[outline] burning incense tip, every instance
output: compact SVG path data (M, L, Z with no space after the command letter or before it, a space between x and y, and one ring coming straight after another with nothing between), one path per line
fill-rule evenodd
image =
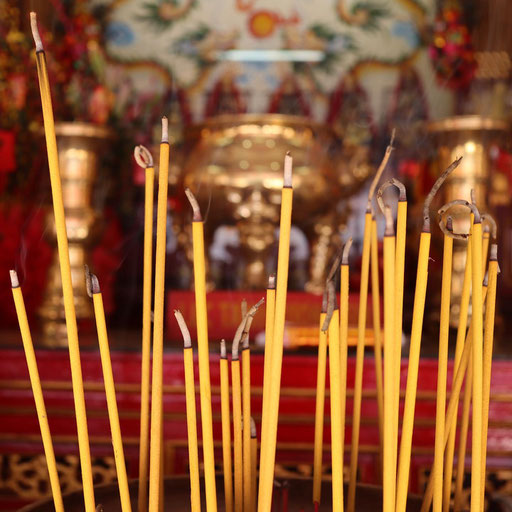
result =
M376 197L377 202L382 213L384 214L384 209L386 205L385 204L383 199L386 190L392 186L395 186L399 191L399 197L398 199L400 203L407 200L405 187L402 182L392 177L391 179L384 182L377 192Z
M161 142L164 143L169 143L168 124L168 118L164 116L163 118L162 116L162 137Z
M99 282L96 275L90 272L88 265L84 265L85 273L86 287L88 295L92 298L93 294L100 293L100 289Z
M174 310L174 314L181 332L183 337L184 344L184 348L191 348L192 346L191 338L190 333L183 316L179 310Z
M251 415L250 421L250 428L251 438L256 438L257 434L255 421L253 417Z
M144 145L139 145L134 147L134 157L138 165L143 168L148 168L154 166L153 158L150 152Z
M423 226L423 232L430 232L430 206L437 192L444 182L449 175L457 168L463 158L458 156L438 178L434 184L431 190L427 196L424 203L423 212L423 217L424 221Z
M345 244L344 249L343 247L343 252L341 264L344 265L348 265L349 261L349 254L353 241L352 237L350 237Z
M497 237L497 225L494 219L490 214L486 213L481 215L481 217L482 223L486 222L486 223L490 224L492 229L491 229L486 225L483 230L489 232L489 230L491 231L491 235L494 241Z
M226 347L226 343L225 339L222 339L220 342L220 355L221 359L226 359L227 357Z
M293 160L289 151L285 154L284 167L283 186L286 187L292 187L292 168Z
M385 206L384 210L384 214L386 223L385 228L385 236L393 236L394 234L394 225L393 218L390 207L389 206Z
M202 221L202 217L199 205L194 195L189 188L185 188L185 193L189 201L193 211L193 221L200 222Z
M490 254L489 259L492 261L497 261L497 244L493 243L490 248Z
M484 277L483 284L484 287L488 286L488 270L487 270Z
M41 38L39 32L37 22L37 14L34 12L30 12L30 24L33 38L35 43L36 51L37 52L45 51L44 50Z
M267 289L275 289L276 285L276 277L275 273L271 274L270 273L268 280L268 284Z
M12 288L16 288L19 287L19 281L17 273L15 270L11 270L9 271L10 275L11 283Z

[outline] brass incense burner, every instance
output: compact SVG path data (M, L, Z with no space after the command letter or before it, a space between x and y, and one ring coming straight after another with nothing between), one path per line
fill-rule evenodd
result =
M352 195L372 172L366 157L361 158L357 155L342 159L342 145L334 132L328 126L316 124L305 118L273 114L258 115L246 114L242 115L222 115L191 127L185 133L185 161L183 167L183 184L194 192L207 216L205 237L207 248L216 229L234 219L244 260L243 286L249 288L265 288L269 269L268 262L275 238L275 227L279 218L284 155L289 150L293 157L293 175L294 201L292 223L306 235L310 246L309 279L306 287L310 292L324 289L325 268L330 256L332 241L343 227L347 212L336 212L339 201Z

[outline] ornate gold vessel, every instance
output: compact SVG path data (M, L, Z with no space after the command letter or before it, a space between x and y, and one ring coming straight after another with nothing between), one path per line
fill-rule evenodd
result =
M334 132L328 127L297 116L244 114L219 116L189 128L185 133L185 160L183 168L184 186L192 188L207 216L206 233L207 247L216 229L223 224L235 224L238 230L240 245L245 261L244 287L264 289L269 271L267 261L274 242L274 227L279 218L284 157L287 151L291 152L294 162L294 201L292 222L307 236L311 250L308 290L313 291L323 290L325 266L330 256L332 242L345 218L335 211L339 200L353 195L372 171L367 161L358 161L354 166L341 165L341 145Z
M87 294L84 277L84 264L88 263L89 249L97 241L99 230L99 215L92 206L92 193L97 174L98 155L104 140L110 136L109 129L85 123L59 123L55 125L59 155L59 160L66 221L74 296L77 320L81 321L91 319L93 315L91 302ZM53 210L49 209L46 218L46 235L49 241L54 247L53 259L48 273L43 302L38 312L41 321L42 343L48 346L64 346L67 341L60 269L56 244L56 236Z
M503 120L487 118L476 115L451 117L430 123L427 128L434 138L437 148L437 157L434 164L440 172L444 169L456 158L462 156L462 162L446 181L443 187L443 203L458 199L471 200L471 189L475 191L475 199L481 212L489 211L489 185L492 173L490 151L493 145L502 146L509 129L508 124ZM451 325L455 327L458 321L466 256L465 251L466 242L454 240L452 294L450 321ZM453 210L454 232L468 232L469 224L467 209L461 206L459 216L456 209Z

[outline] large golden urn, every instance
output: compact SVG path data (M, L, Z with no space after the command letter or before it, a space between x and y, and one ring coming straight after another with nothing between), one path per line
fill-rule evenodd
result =
M100 151L104 142L110 135L110 131L106 128L85 123L59 123L55 126L59 156L60 171L67 232L69 243L69 251L76 315L78 321L87 321L93 318L91 301L87 295L84 276L84 265L89 263L89 250L98 239L100 227L99 214L93 206L92 197L93 189L97 176L97 168ZM46 287L42 304L38 312L41 321L42 343L48 346L61 346L66 344L67 340L61 277L56 240L56 236L53 209L49 208L46 218L46 235L48 240L54 247L52 262L48 273Z
M346 218L343 212L335 211L339 201L352 195L372 172L366 158L352 158L353 165L346 165L346 160L342 162L340 141L328 126L316 124L306 118L273 114L246 114L242 115L222 115L190 127L185 133L185 159L183 167L183 181L196 195L207 218L205 235L208 246L216 229L225 224L236 226L244 262L243 286L249 288L265 288L269 270L268 261L275 239L275 228L279 219L284 156L289 150L293 158L293 173L294 200L292 221L306 236L310 245L309 278L306 288L312 291L321 291L324 285L325 268L331 254L333 238L337 236ZM185 227L187 219L182 219Z
M477 115L467 115L447 118L432 122L428 125L428 129L435 143L437 154L434 163L436 176L451 163L457 157L463 157L460 164L446 181L443 187L443 203L458 199L471 200L471 190L474 190L474 194L477 205L481 213L490 212L493 205L489 202L490 183L492 176L492 165L490 152L493 147L502 147L509 130L508 123L500 119L487 118ZM453 327L457 327L460 308L460 298L462 291L463 279L466 257L466 241L454 240L452 292L450 323ZM469 221L468 210L463 207L452 209L454 232L469 232Z

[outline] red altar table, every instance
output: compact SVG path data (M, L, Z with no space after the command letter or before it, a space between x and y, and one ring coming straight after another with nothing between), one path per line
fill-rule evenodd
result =
M2 476L0 480L0 510L13 510L26 503L38 499L48 492L42 445L23 352L17 349L2 349L0 353L0 455ZM284 353L276 473L310 475L312 470L316 374L316 354L311 350L307 353ZM37 350L37 356L51 428L64 492L80 487L78 453L67 350ZM166 353L164 358L165 470L166 474L184 474L187 470L188 455L182 354L176 350ZM114 465L99 354L95 351L82 350L82 360L91 447L96 482L109 482L115 478ZM140 356L137 352L113 351L112 357L129 477L137 478L138 462ZM411 470L411 490L416 491L423 485L433 457L436 373L436 360L424 358L421 362ZM489 471L508 471L512 466L512 396L509 377L512 366L509 362L499 361L494 364L489 431ZM376 482L378 478L378 435L373 360L369 357L365 362L359 469L360 479L365 482ZM211 367L214 434L216 445L216 464L220 471L222 465L218 355L211 353ZM259 428L261 417L262 354L253 353L251 375L254 388L252 410ZM329 406L326 402L324 465L326 476L330 471L330 441ZM349 388L345 458L347 464L350 450L352 401ZM348 385L352 388L354 376L354 359L350 357L348 369ZM402 389L405 385L406 366L405 360L402 366Z

